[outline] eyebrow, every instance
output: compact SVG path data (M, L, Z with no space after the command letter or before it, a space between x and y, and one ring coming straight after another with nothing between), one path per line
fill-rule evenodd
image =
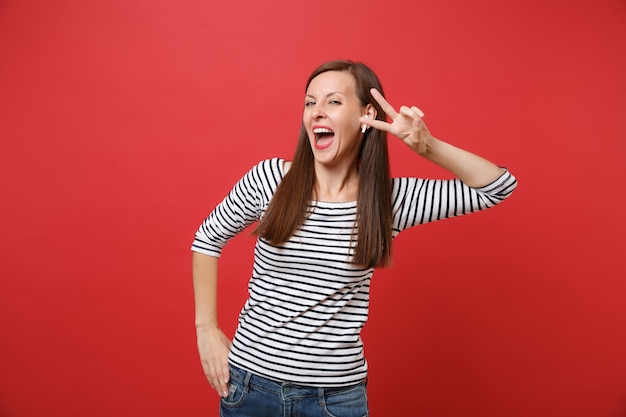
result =
M337 94L346 96L345 95L345 94L338 91L334 91L329 93L324 97L328 97ZM315 98L316 97L311 94L306 94L305 97Z

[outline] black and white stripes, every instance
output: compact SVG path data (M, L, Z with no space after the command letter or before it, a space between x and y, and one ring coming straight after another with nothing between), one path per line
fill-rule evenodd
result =
M517 184L515 178L507 171L493 183L478 189L470 188L457 179L449 180L439 180L412 178L396 178L392 179L393 189L394 230L396 234L409 227L434 221L479 211L494 206L502 201L512 193Z
M368 315L370 280L374 269L363 269L350 264L355 239L353 235L356 212L356 202L340 203L314 202L311 214L297 233L286 243L278 247L270 245L262 239L257 240L248 298L241 312L229 360L235 365L268 378L315 386L339 386L353 384L365 378L367 371L360 334ZM394 236L411 226L482 210L500 202L512 192L516 185L515 178L507 172L492 184L479 189L469 188L458 180L429 180L410 178L393 178ZM191 250L218 257L228 240L261 217L283 175L283 159L264 160L249 171L200 226Z

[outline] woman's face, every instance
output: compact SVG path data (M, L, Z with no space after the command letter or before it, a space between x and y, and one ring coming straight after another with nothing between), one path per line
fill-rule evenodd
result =
M363 135L360 130L359 118L367 113L367 107L362 106L356 94L356 81L350 73L337 71L327 71L312 79L306 91L303 117L303 121L316 162L331 166L336 166L340 164L351 164L356 161Z

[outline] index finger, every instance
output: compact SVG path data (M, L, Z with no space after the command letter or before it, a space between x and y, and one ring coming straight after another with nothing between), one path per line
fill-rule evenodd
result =
M384 112L393 120L399 115L395 110L386 100L379 91L375 88L371 88L370 91L371 94L381 107Z

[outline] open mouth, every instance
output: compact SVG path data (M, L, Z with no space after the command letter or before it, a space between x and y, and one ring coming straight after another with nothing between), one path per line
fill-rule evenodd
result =
M312 129L315 136L315 147L318 149L323 149L328 147L332 143L334 136L334 132L330 129L323 127L319 127Z

